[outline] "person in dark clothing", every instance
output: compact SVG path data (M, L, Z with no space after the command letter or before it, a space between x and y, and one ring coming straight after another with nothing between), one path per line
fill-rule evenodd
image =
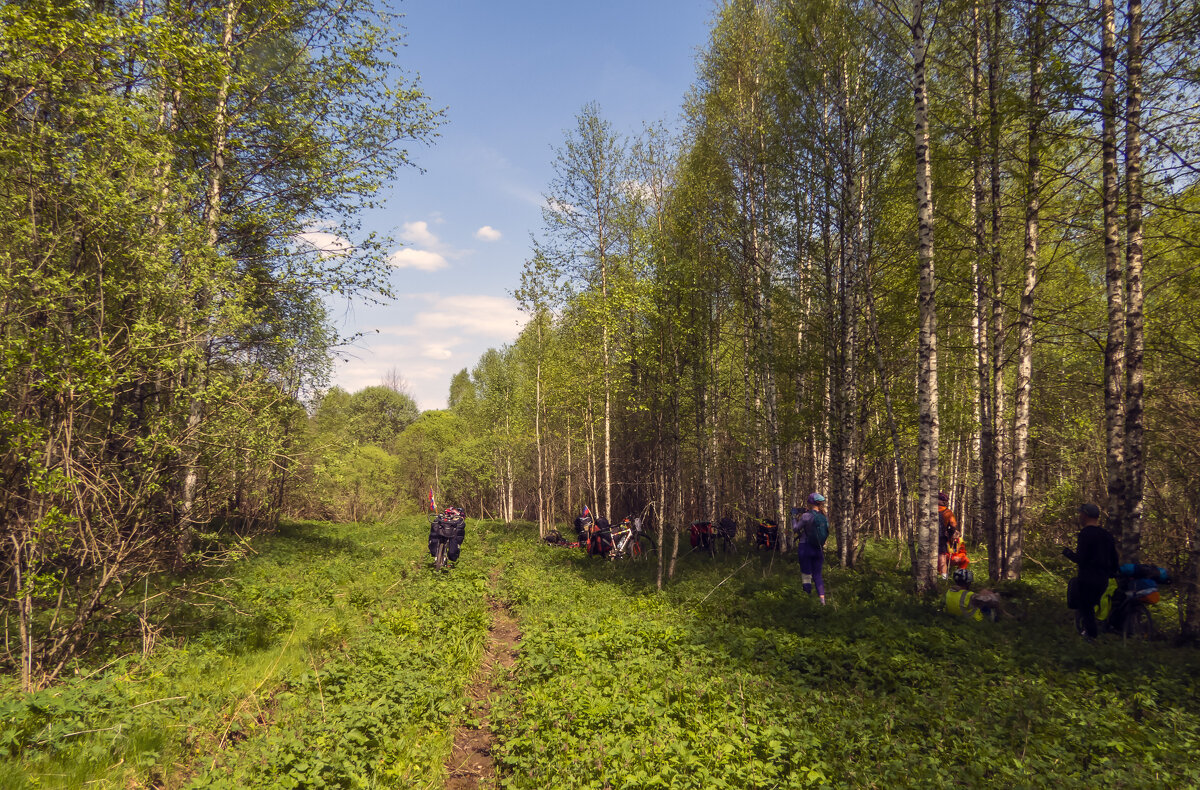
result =
M1079 508L1080 533L1078 533L1076 550L1063 547L1063 555L1078 565L1078 575L1072 582L1075 590L1070 603L1079 613L1083 626L1082 636L1093 641L1098 636L1098 627L1095 615L1095 609L1108 585L1108 580L1117 573L1119 561L1114 539L1109 532L1098 524L1100 512L1096 504L1086 503Z

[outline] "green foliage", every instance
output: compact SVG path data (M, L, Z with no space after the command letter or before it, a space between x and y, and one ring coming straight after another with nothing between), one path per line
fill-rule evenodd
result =
M357 237L357 222L379 186L409 163L405 145L430 138L439 116L391 59L399 34L370 0L331 4L269 0L263 3L57 2L34 0L0 7L0 289L5 297L0 319L0 503L5 529L0 565L5 613L28 637L6 643L0 665L20 672L29 688L53 680L75 656L131 620L124 590L156 573L220 561L199 531L268 529L277 521L302 433L300 399L323 383L334 338L321 301L329 292L381 291L385 265L381 240ZM417 413L410 400L373 398L351 420L369 442L397 434ZM325 236L344 241L332 252L319 243ZM157 621L168 606L141 612Z
M658 596L647 574L514 538L502 550L504 590L517 607L524 633L518 670L501 704L502 757L508 787L1089 787L1126 784L1131 777L1180 786L1198 781L1192 754L1200 739L1190 655L1162 644L1127 645L1107 640L1095 648L1075 637L1062 604L1062 578L1031 574L1038 581L1012 593L1023 620L989 624L960 621L911 599L909 574L894 568L897 546L871 544L859 571L827 570L831 606L823 608L801 591L794 563L689 564L677 585Z
M314 483L318 489L323 509L331 518L354 521L379 519L402 510L402 498L398 485L400 468L397 459L378 447L367 445L351 448L341 453L331 454L325 463L318 465L314 471Z
M423 518L367 525L287 524L183 609L154 654L80 672L55 688L23 696L10 686L0 693L0 772L7 787L137 786L246 787L414 787L440 784L455 727L470 719L464 689L481 664L488 627L488 576L495 577L523 632L515 671L494 690L491 716L501 784L508 787L1090 787L1141 784L1191 786L1200 780L1193 756L1200 740L1193 653L1161 642L1123 644L1116 636L1088 645L1074 634L1062 602L1064 561L1046 557L1046 570L1002 590L1019 619L990 624L954 618L912 597L906 568L896 569L897 544L870 543L858 570L828 569L829 607L802 593L795 565L780 558L685 558L681 582L658 594L646 566L603 562L542 544L529 524L515 529L471 522L462 558L449 574L430 571ZM1172 605L1159 604L1159 622L1170 621Z
M458 565L449 574L434 574L429 567L424 518L369 525L285 524L277 537L257 542L254 553L177 614L172 637L147 659L127 657L93 672L81 665L77 676L51 689L23 696L10 686L0 694L0 771L6 787L120 787L159 784L199 787L409 787L439 781L452 736L451 724L464 714L464 686L480 662L489 619L485 599L487 557L480 549L480 535L470 532Z

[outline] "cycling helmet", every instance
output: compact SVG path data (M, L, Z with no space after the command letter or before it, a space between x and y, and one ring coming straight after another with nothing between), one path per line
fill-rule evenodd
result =
M807 501L809 505L813 505L825 502L825 497L819 493L814 492L808 496Z
M970 569L962 568L954 569L953 576L954 583L960 586L969 587L973 582L973 573Z

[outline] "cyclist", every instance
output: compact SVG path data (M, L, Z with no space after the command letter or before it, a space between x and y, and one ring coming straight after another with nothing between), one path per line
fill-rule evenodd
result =
M825 511L825 496L815 492L808 495L807 502L809 509L793 522L793 528L797 533L797 555L800 564L803 588L806 593L811 594L815 584L821 605L826 604L826 592L822 573L824 556L824 545L828 537L829 527Z
M948 507L949 495L943 491L938 493L939 532L938 543L938 554L937 567L941 578L946 579L951 556L951 547L956 545L958 538L958 525L954 512Z
M1062 550L1063 555L1078 565L1078 575L1068 583L1068 607L1077 610L1083 625L1082 636L1089 641L1094 641L1099 633L1094 610L1109 584L1109 579L1117 573L1119 561L1113 536L1098 524L1100 513L1098 506L1092 503L1083 503L1079 509L1079 521L1081 528L1077 537L1077 548L1073 550L1066 546Z

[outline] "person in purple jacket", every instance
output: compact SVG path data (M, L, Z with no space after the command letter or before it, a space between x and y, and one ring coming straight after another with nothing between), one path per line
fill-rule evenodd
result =
M825 513L826 501L823 495L814 492L807 497L809 509L800 516L798 520L794 518L792 528L797 534L797 554L800 565L803 585L805 592L811 594L814 584L822 606L826 603L826 592L822 572L824 557L824 545L828 537L829 527Z

